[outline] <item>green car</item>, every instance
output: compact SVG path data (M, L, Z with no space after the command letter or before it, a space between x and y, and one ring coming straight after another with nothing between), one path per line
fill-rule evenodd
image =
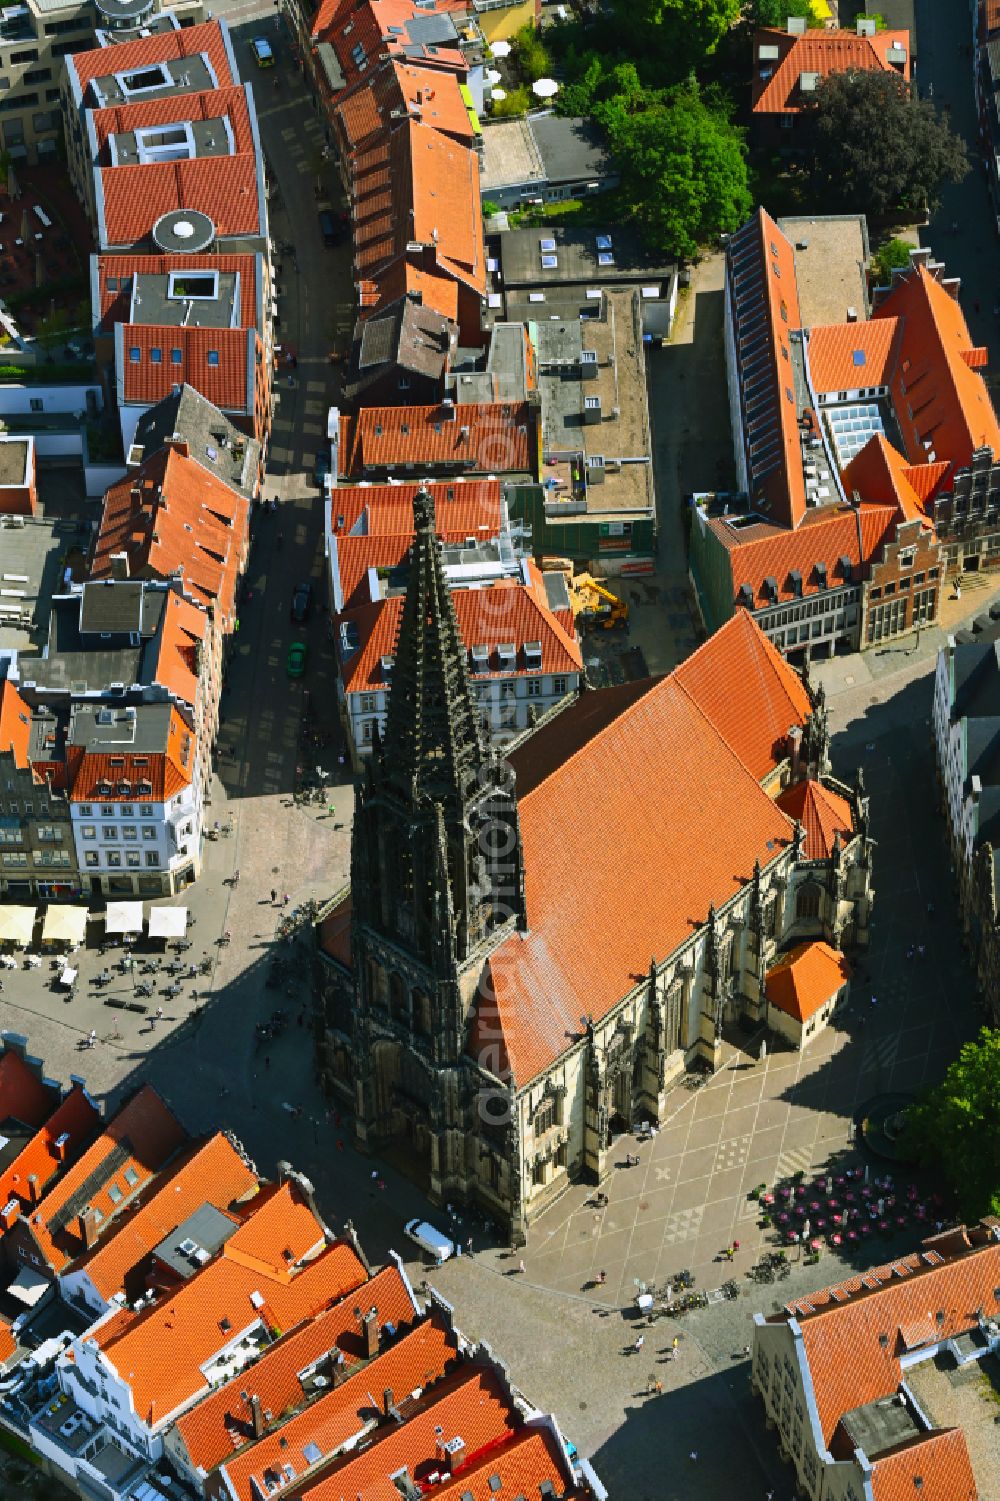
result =
M295 640L289 648L286 663L286 670L289 678L299 678L304 674L307 655L307 646L305 642Z

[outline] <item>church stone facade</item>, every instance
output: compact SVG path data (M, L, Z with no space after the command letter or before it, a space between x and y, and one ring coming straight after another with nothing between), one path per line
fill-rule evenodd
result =
M489 747L470 687L469 668L440 561L431 499L421 492L415 500L415 533L386 731L357 783L350 889L330 903L317 921L317 1060L326 1092L353 1114L358 1145L374 1154L388 1153L425 1184L433 1202L476 1202L523 1240L534 1218L575 1178L598 1184L610 1169L613 1138L640 1119L662 1119L670 1091L693 1065L716 1066L727 1025L765 1022L764 977L776 954L812 936L847 950L866 947L872 898L868 802L862 785L850 788L831 777L825 704L808 690L747 616L740 614L669 678L589 692L547 716L503 757ZM618 855L609 869L609 843L616 828Z

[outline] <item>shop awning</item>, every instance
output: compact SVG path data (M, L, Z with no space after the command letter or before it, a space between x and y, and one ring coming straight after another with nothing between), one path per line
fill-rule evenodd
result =
M148 932L149 938L179 938L186 934L188 911L186 907L165 906L150 909Z
M105 915L105 929L107 934L141 934L143 927L143 906L141 902L108 902Z
M85 940L88 915L86 909L72 906L49 905L43 922L42 937L43 942L64 942L72 945L81 944Z
M1 905L0 910L0 942L10 942L26 948L32 939L37 908L29 906Z

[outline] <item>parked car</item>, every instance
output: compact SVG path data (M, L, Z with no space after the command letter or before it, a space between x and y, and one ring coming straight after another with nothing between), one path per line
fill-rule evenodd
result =
M293 622L301 623L307 620L311 611L312 597L312 585L307 581L297 585L293 595L291 607L291 618Z
M273 67L275 63L275 55L271 45L264 37L256 37L251 42L251 50L259 68Z
M455 1243L427 1222L414 1219L405 1225L405 1234L439 1265L457 1253Z
M287 655L286 664L287 676L292 679L299 678L304 674L307 656L307 644L302 641L294 641L290 647Z
M328 248L332 248L340 244L345 239L346 229L345 222L330 209L321 209L318 213L318 220L320 232L324 243Z

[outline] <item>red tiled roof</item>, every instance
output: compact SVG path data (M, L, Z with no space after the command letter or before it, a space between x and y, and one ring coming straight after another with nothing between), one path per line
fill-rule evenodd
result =
M851 507L827 507L809 514L801 527L794 531L768 526L756 526L735 531L719 517L706 522L730 553L734 598L738 603L741 585L750 585L755 609L772 602L765 584L768 577L776 580L778 601L784 602L796 597L791 573L799 571L803 595L815 594L822 586L815 565L823 562L827 581L842 580L841 557L849 558L856 578L880 555L883 544L893 536L900 518L896 506L864 505L856 514Z
M263 1438L223 1464L221 1474L228 1491L238 1501L254 1501L268 1490L263 1475L268 1468L280 1471L284 1464L290 1464L300 1478L317 1462L304 1452L313 1445L327 1459L355 1436L365 1431L372 1417L372 1393L391 1391L399 1403L417 1391L428 1392L458 1361L457 1338L438 1314L418 1325L364 1368ZM308 1482L297 1478L300 1487Z
M948 460L941 460L934 463L907 466L904 472L906 479L912 488L920 503L931 501L935 498L939 486L946 475L950 473L952 466Z
M519 799L528 930L506 939L492 954L473 1018L467 1050L495 1073L510 1068L519 1086L536 1077L576 1040L582 1012L601 1019L634 985L653 957L671 953L706 921L710 904L721 906L750 878L756 859L765 867L791 838L792 825L675 673L659 682ZM749 640L760 632L752 622L732 622L704 645L706 680L723 675L752 716L758 676ZM541 728L533 738L560 740L567 718L571 735L574 704ZM627 838L630 860L589 860L586 852L618 848ZM528 740L522 755L538 755ZM669 868L673 876L665 886L661 874Z
M414 0L354 0L322 0L313 20L311 34L314 42L329 42L337 55L347 88L363 76L373 59L385 53L420 61L437 69L448 69L465 75L467 66L463 55L457 46L430 45L409 37L409 23L437 10L446 11L450 6L421 5ZM363 61L359 61L354 54L358 47L362 48Z
M29 764L28 749L30 737L31 719L30 710L18 693L16 685L5 679L0 686L0 752L12 752L14 766L24 770Z
M195 458L167 445L106 491L100 526L93 548L91 575L96 580L112 576L112 555L126 553L130 577L167 579L180 573L185 595L203 609L217 609L224 631L232 631L236 612L235 596L248 538L250 501L200 464Z
M112 71L120 72L143 68L160 61L206 54L211 64L219 86L224 87L237 82L231 67L226 42L227 32L220 21L213 20L189 27L156 33L115 44L113 48L99 47L74 53L66 59L66 67L76 74L83 89L94 79L107 76Z
M17 1341L13 1335L11 1325L6 1319L0 1318L0 1365L6 1362L17 1352Z
M354 1295L320 1313L265 1352L253 1367L253 1388L264 1409L279 1415L304 1401L299 1374L336 1347L344 1354L348 1369L364 1359L364 1347L354 1312L358 1299ZM251 1412L239 1394L247 1388L239 1375L215 1391L179 1418L177 1428L193 1466L209 1471L252 1437ZM377 1307L380 1326L391 1323L398 1329L412 1324L417 1312L404 1280L395 1265L390 1265L364 1284L363 1296L366 1307Z
M100 1116L81 1085L76 1085L0 1177L0 1204L6 1204L12 1196L20 1200L23 1212L29 1212L36 1192L42 1193L63 1164L70 1166L95 1137L100 1127ZM60 1137L68 1138L58 1150L55 1144ZM34 1186L29 1181L33 1176L36 1181Z
M193 708L197 704L199 685L199 649L204 643L210 625L206 613L172 590L165 599L156 645L155 658L151 664L153 680L166 688L170 694Z
M897 360L902 331L901 319L883 318L869 321L811 327L806 347L810 379L816 395L822 395L863 387L888 386Z
M5 1048L0 1055L0 1122L9 1118L29 1127L40 1128L59 1101L58 1089L41 1081L40 1074L30 1067L16 1050Z
M476 676L510 676L509 670L502 669L497 648L502 643L512 643L517 649L516 671L528 672L522 652L526 642L541 642L541 671L547 674L570 674L582 671L582 654L579 643L569 635L546 604L544 589L502 578L487 589L458 589L452 595L461 639L469 651L478 644L490 647L489 670ZM345 692L369 692L386 686L380 663L382 658L394 652L403 611L404 597L400 594L350 611L340 618L351 620L357 628L359 648L339 664Z
M903 456L888 442L883 433L875 433L854 457L843 472L844 485L848 493L857 492L865 502L895 505L903 520L920 520L925 525L929 525L921 501L909 477L911 470Z
M280 1330L293 1327L364 1284L365 1270L351 1246L337 1241L296 1272L273 1277L264 1263L280 1253L281 1236L270 1242L263 1263L255 1265L251 1257L240 1257L231 1237L217 1257L176 1290L139 1313L132 1313L97 1328L92 1335L119 1376L131 1389L136 1412L151 1425L160 1424L194 1396L206 1396L210 1385L202 1369L232 1337L232 1332L258 1321ZM314 1220L316 1236L323 1234Z
M376 279L363 279L358 282L359 317L363 319L412 293L419 293L424 304L453 322L458 322L458 286L456 281L435 271L422 269L401 258L380 270Z
M453 73L392 58L372 72L366 72L357 83L337 96L334 107L349 150L357 149L379 132L393 127L393 111L405 110L407 114L469 146L475 141L468 109L462 97L458 77Z
M85 1271L96 1290L107 1301L126 1288L126 1283L147 1256L166 1236L206 1202L223 1211L257 1188L257 1178L221 1131L205 1141L192 1144L175 1163L150 1184L149 1189L126 1213L116 1218L93 1250L83 1255L73 1269Z
M109 331L116 322L129 323L134 279L138 276L164 276L172 272L190 272L200 270L213 270L239 276L237 319L240 328L255 327L257 322L256 256L247 254L159 255L130 253L97 255L98 297L102 330ZM169 347L169 338L165 333L162 342ZM115 289L109 288L109 280L116 283Z
M465 1366L453 1377L447 1378L441 1397L400 1427L385 1430L386 1436L315 1484L302 1489L302 1501L342 1501L346 1497L388 1496L389 1477L404 1464L418 1485L442 1465L436 1450L441 1431L447 1436L462 1435L469 1462L488 1446L496 1445L512 1436L517 1419L505 1390L492 1370Z
M948 460L957 467L967 467L976 448L987 446L1000 455L1000 429L987 386L978 370L970 367L963 355L974 347L956 293L942 285L922 264L894 277L890 293L874 310L873 319L898 318L902 324L902 342L892 384L893 403L907 458L912 464Z
M792 1315L799 1322L805 1356L808 1362L821 1430L827 1444L845 1412L896 1392L901 1378L900 1358L906 1352L899 1329L931 1315L940 1342L978 1325L978 1309L989 1319L1000 1315L1000 1243L992 1242L943 1262L938 1258L911 1257L905 1260L910 1270L901 1277L893 1276L894 1263L840 1285L849 1294L845 1301L834 1301L830 1288L788 1304L788 1314L773 1315L775 1321Z
M801 1023L805 1023L835 995L849 980L852 970L845 956L820 940L801 944L785 955L768 970L764 984L768 1002Z
M367 407L353 415L340 418L340 473L346 478L361 478L368 470L410 466L460 465L465 472L501 473L535 471L537 460L537 419L527 402L458 404L447 413L440 405L417 407Z
M802 823L805 833L805 856L811 860L828 858L838 833L843 842L853 837L853 818L850 803L844 798L813 778L806 778L787 787L776 799L778 805L792 819Z
M872 1501L913 1501L918 1495L921 1501L976 1501L979 1495L963 1433L958 1428L934 1431L879 1456L872 1461L871 1486Z
M174 327L134 324L124 326L122 338L122 367L119 373L124 402L150 406L170 395L175 385L191 383L206 399L224 411L252 415L254 403L253 373L258 340L255 331L239 328ZM172 351L178 350L181 358L175 363ZM131 350L138 350L138 358L133 360ZM159 359L151 352L159 350Z
M143 241L162 214L182 208L200 211L211 219L219 236L261 235L261 212L257 190L257 163L252 150L238 155L118 166L102 169L100 177L103 200L104 244L108 246L127 246Z
M186 1140L186 1132L154 1089L147 1084L119 1111L90 1148L59 1180L28 1219L33 1237L49 1264L59 1273L84 1247L76 1213L60 1225L61 1213L79 1189L88 1185L88 1207L100 1211L105 1223L138 1192ZM108 1191L116 1183L121 1192L117 1204ZM125 1151L124 1160L117 1148Z
M236 86L178 94L97 109L90 114L97 150L96 167L109 168L115 164L107 145L109 136L165 124L219 120L226 120L232 131L232 148L234 156L253 151L255 147L245 86Z
M471 1496L473 1501L494 1501L497 1493L491 1483L492 1476L499 1475L502 1482L501 1493L508 1497L530 1497L547 1481L551 1482L554 1492L566 1501L572 1501L578 1493L576 1487L570 1483L567 1460L553 1431L547 1427L523 1428L499 1447L493 1449L477 1464L459 1469L450 1481L434 1488L435 1499Z
M93 801L102 785L127 780L136 788L133 799L136 803L165 801L192 782L194 761L194 746L191 732L180 714L174 709L169 718L166 745L162 751L139 754L117 750L113 752L89 752L78 746L69 746L67 755L72 775L71 802ZM148 782L152 790L146 794L139 793L137 785L142 782Z
M880 31L872 36L858 36L855 31L809 29L797 36L776 28L762 28L754 33L755 74L752 89L752 110L757 114L795 113L804 108L810 97L800 92L799 83L802 73L814 73L825 79L829 74L870 70L897 73L896 69L887 61L886 54L891 47L902 46L907 58L899 76L909 81L911 62L908 30ZM778 63L765 62L763 70L758 60L761 45L778 46ZM760 76L769 68L774 69L765 76Z
M788 754L787 736L791 725L803 725L811 712L810 699L800 676L742 610L721 628L719 634L676 668L673 677L759 782L764 779Z
M227 1259L266 1275L271 1280L285 1284L291 1281L293 1269L322 1245L324 1233L311 1208L288 1181L258 1196L247 1208L243 1224L226 1243L224 1253Z

